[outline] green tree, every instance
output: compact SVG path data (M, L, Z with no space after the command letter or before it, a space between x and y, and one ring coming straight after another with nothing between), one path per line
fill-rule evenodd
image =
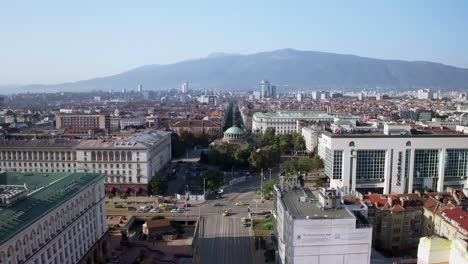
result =
M301 159L297 160L297 168L299 172L310 172L312 169L312 159L307 157L303 157L305 158L299 158Z
M112 200L113 200L114 196L115 197L114 193L110 192L107 194L107 196L108 198Z
M258 171L262 168L264 168L266 163L263 155L260 149L257 151L252 151L248 159L250 166L253 170Z
M156 176L154 176L150 183L150 186L152 194L157 195L164 195L164 194L167 190L168 187L166 182L162 180L161 179L160 177Z
M279 135L279 146L281 151L284 152L290 150L293 144L293 139L292 135L288 134L281 134L283 135Z
M293 142L295 150L298 151L305 150L305 141L302 135L296 133L296 134L293 135Z
M313 170L315 170L322 169L324 166L323 161L320 157L319 155L316 155L313 157L311 162L312 162L311 166Z
M205 179L205 187L207 191L212 192L217 192L224 184L224 173L218 170L211 169L207 171L206 170L203 174L203 178Z
M250 155L253 150L253 147L249 144L247 144L242 147L239 147L234 150L234 159L236 162L238 166L245 167L249 165L248 160L248 159Z
M265 146L277 144L277 138L275 135L276 132L274 127L268 127L265 131L262 136L261 141L262 146Z
M122 193L120 196L120 198L124 200L128 199L129 196L128 193Z
M275 180L268 180L263 182L263 185L261 191L262 194L265 199L269 199L271 196L273 192L274 188L273 186L279 183L279 180L277 179L273 179Z
M281 153L280 149L278 145L270 145L265 147L264 146L261 150L261 153L265 161L265 162L264 166L269 167L275 167L280 161Z
M281 170L288 174L292 175L297 174L298 170L297 165L297 163L295 159L291 159L283 162L280 166Z

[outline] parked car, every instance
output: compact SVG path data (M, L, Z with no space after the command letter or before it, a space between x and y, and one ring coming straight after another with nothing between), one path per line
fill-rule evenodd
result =
M185 210L182 208L174 208L176 209L172 209L171 212L172 213L183 213Z
M223 204L221 203L216 203L212 206L223 206Z
M238 202L234 205L239 206L244 206L248 204L244 202L243 202Z
M154 208L149 211L151 213L160 213L160 209L158 208Z

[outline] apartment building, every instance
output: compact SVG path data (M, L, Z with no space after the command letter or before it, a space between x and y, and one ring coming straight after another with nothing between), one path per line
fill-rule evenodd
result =
M171 141L169 132L159 131L149 131L126 137L108 137L97 139L76 140L72 139L28 140L0 140L0 171L35 172L53 173L58 172L66 173L77 172L92 172L106 174L105 181L107 186L115 191L124 191L139 194L147 194L149 181L171 160Z
M109 115L101 114L67 114L59 113L55 115L56 128L58 129L62 128L75 129L86 129L91 130L100 129L110 131L111 126L110 117Z
M317 198L309 189L300 187L285 187L283 182L282 186L274 186L274 206L273 213L275 224L275 234L278 240L278 249L279 263L296 264L300 263L315 264L361 264L370 263L372 240L372 228L363 216L359 213L350 211L341 204L341 198L335 189L322 189Z
M0 206L4 208L0 209L0 263L13 264L28 263L41 264L94 263L105 263L106 244L103 238L107 230L106 224L104 175L88 173L36 173L2 172L0 176ZM84 259L90 252L93 258Z
M362 196L362 200L368 208L368 219L374 228L373 239L373 246L386 251L397 252L404 250L417 248L419 240L423 233L424 225L423 206L425 201L417 194L402 194L396 195L371 194Z
M418 190L422 191L427 190L441 192L450 187L460 189L468 186L468 136L455 131L442 129L414 128L408 125L385 124L383 130L370 129L366 131L362 130L338 131L325 131L320 134L318 152L324 161L325 173L330 179L330 186L336 188L345 193L352 193L356 191L363 193L371 192L388 194L393 193L410 193Z

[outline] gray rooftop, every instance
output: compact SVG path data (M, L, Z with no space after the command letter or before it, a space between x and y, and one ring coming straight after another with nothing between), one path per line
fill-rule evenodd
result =
M311 219L344 219L348 218L352 219L355 218L346 208L332 209L323 210L318 205L319 202L308 188L304 187L305 188L287 188L286 187L284 191L280 191L282 195L281 199L286 209L293 218L305 219L307 216ZM309 201L300 201L301 197L305 197L304 193L310 198Z

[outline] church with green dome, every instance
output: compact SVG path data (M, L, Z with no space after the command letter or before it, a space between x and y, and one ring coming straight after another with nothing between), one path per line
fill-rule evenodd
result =
M236 126L232 126L225 131L224 134L222 141L231 144L244 144L246 139L246 134L245 130Z

